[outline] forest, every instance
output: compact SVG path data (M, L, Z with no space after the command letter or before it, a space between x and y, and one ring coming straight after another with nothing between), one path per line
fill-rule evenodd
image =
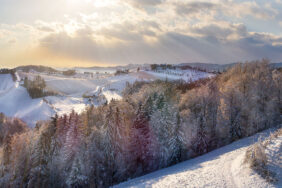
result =
M56 115L49 121L39 121L34 129L28 128L21 120L8 118L0 114L0 186L5 187L99 187L109 187L119 183L175 164L203 154L230 143L281 123L282 105L282 73L272 68L267 60L262 60L238 64L227 71L212 78L189 83L178 81L135 82L127 85L123 92L123 99L118 101L114 100L104 105L98 107L90 106L81 115L74 112L60 116Z

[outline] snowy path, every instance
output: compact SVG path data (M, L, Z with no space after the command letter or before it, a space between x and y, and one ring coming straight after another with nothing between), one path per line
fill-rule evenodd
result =
M129 181L115 186L116 187L182 187L226 187L230 188L237 187L275 187L267 183L260 177L246 166L243 163L242 165L246 149L257 140L259 136L266 137L270 132L269 130L262 133L259 133L254 136L242 139L224 147L220 148L202 156L181 163L176 165Z

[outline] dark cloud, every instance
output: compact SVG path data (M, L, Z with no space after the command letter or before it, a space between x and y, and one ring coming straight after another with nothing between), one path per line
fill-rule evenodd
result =
M191 15L199 13L203 11L208 12L209 12L218 8L218 5L213 3L207 2L191 2L187 3L177 2L179 3L175 3L175 10L177 14L182 15Z
M167 0L126 0L127 3L134 7L142 10L146 10L148 8L156 6L161 4L165 2ZM153 12L156 10L152 10L148 9L147 11L148 13Z
M224 15L230 17L243 17L248 15L252 16L256 18L265 20L274 18L278 13L278 11L270 6L271 5L259 5L254 1L235 2L229 1L225 1L222 3L202 2L194 1L190 2L186 2L176 1L176 3L174 3L175 9L176 14L183 16L194 16L198 15L199 19L204 15L209 15L212 13L214 13L218 15Z
M125 22L121 24L113 24L111 27L107 28L103 28L96 34L102 35L108 38L113 38L124 41L130 41L138 43L138 42L143 40L144 36L148 36L155 37L156 35L156 31L161 31L161 29L159 25L155 22L149 21L142 21L137 24L133 24L128 22Z
M226 24L228 23L222 24L224 23L219 24L211 23L213 24L209 24L191 27L190 31L196 34L208 37L214 37L219 39L225 39L233 35L235 35L239 37L243 37L247 36L247 30L244 24Z

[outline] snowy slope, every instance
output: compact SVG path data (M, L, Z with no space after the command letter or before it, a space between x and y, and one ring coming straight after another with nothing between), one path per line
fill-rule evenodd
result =
M168 69L166 70L148 71L144 71L147 73L159 79L178 80L183 80L187 82L192 81L194 81L205 78L212 77L215 75L213 74L190 69L186 70L176 70Z
M0 74L0 95L6 93L10 90L15 86L15 83L14 83L10 74Z
M55 112L41 99L31 99L25 88L21 87L18 83L13 82L12 78L10 74L4 74L6 75L1 75L0 80L1 89L2 93L0 93L0 112L1 112L8 116L20 118L21 119L31 126L35 126L36 122L40 120L46 120L50 118Z
M120 94L121 92L124 88L127 82L131 83L137 80L137 78L133 75L122 75L118 76L110 75L97 75L92 79L86 77L80 76L80 78L74 77L64 77L57 75L48 75L40 74L41 78L42 76L46 82L48 89L56 91L64 95L70 96L81 97L83 94L92 92L97 90L97 88L101 88L104 91L112 90L116 90L117 92L115 93ZM23 73L22 77L28 76L29 78L30 79L34 79L32 78L39 74L33 74L29 73L28 75Z
M243 163L246 150L252 144L261 136L262 139L267 137L271 131L269 130L262 133L259 133L254 136L242 139L224 147L220 148L202 156L187 161L168 168L157 171L152 173L129 181L113 187L163 187L180 187L178 188L187 187L230 187L228 188L237 187L254 187L258 188L263 187L278 187L278 185L273 185L268 183L257 174L251 170Z

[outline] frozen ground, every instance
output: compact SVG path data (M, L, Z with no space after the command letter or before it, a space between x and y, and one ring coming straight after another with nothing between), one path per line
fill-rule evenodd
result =
M202 156L181 163L165 169L160 170L115 186L116 188L127 187L177 187L181 188L186 187L210 187L219 188L224 187L233 188L237 187L241 188L252 187L260 188L271 187L278 187L281 185L267 183L266 181L253 171L243 162L246 150L252 144L257 141L260 136L264 140L270 133L270 130L262 132L250 137L242 139L224 147L220 148ZM279 152L280 148L275 147Z

